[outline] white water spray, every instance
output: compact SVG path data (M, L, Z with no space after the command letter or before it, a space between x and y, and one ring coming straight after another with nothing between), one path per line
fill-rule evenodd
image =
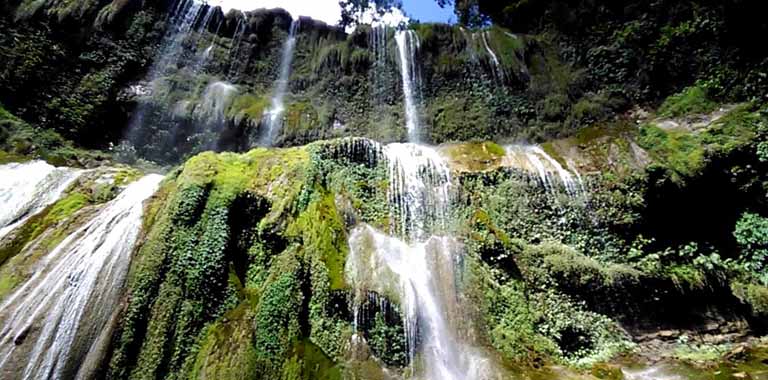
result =
M417 101L417 93L420 88L421 78L416 59L416 55L420 47L420 42L418 37L413 30L402 30L395 33L396 44L397 42L405 106L406 126L408 134L408 141L413 142L419 142L421 132Z
M0 205L0 239L17 227L23 224L26 220L40 212L60 198L62 194L82 172L81 170L66 168L57 168L42 161L33 161L25 163L13 163L0 166Z
M402 309L409 357L412 367L421 369L412 378L428 380L494 379L493 363L457 333L468 322L463 320L457 292L458 264L461 259L461 247L454 239L432 235L444 227L449 216L451 197L451 174L446 160L434 148L413 144L391 144L382 148L382 154L388 164L390 181L388 193L391 221L399 220L390 226L390 234L401 238L390 237L367 226L357 227L350 236L350 251L345 268L347 279L356 290L353 312L356 326L360 326L365 313L360 310L373 293L398 301Z
M388 163L390 181L388 191L388 197L391 215L400 218L400 222L392 227L391 232L415 241L427 238L430 227L444 227L444 223L448 216L448 212L451 178L449 166L439 152L432 148L410 143L404 144L389 144L383 148L383 153Z
M456 293L456 263L459 258L457 243L452 239L444 237L431 237L423 242L408 244L401 240L387 236L366 225L353 230L350 239L350 254L345 269L348 281L358 290L364 289L399 299L404 316L404 325L411 364L417 357L417 348L424 372L414 377L419 379L440 380L459 380L468 379L481 380L493 378L491 363L476 349L464 343L454 333L462 313L457 306ZM355 296L362 297L366 292L361 292Z
M223 123L226 117L226 113L227 109L231 104L234 97L238 92L236 86L226 82L217 81L209 84L203 93L199 106L195 111L197 118L205 120L209 123Z
M132 252L142 226L143 202L155 192L162 178L158 175L149 175L130 185L88 222L64 239L37 264L34 275L6 299L0 308L0 377L4 379L21 379L28 380L73 378L104 328L118 304L129 266Z
M267 129L262 138L261 145L267 146L271 146L278 135L282 127L282 118L285 110L284 99L287 92L296 42L296 36L300 25L298 20L294 20L290 26L289 35L284 45L280 65L280 70L279 77L275 84L274 92L271 101L271 107L266 113L264 119Z

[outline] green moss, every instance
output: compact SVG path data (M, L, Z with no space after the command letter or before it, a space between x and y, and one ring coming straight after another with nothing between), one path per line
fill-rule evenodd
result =
M677 94L673 95L666 99L657 112L662 116L667 117L678 117L696 114L701 114L710 112L716 109L718 105L715 101L710 100L705 89L699 86L694 86L688 88Z
M288 106L285 113L285 119L284 134L290 134L300 135L312 133L320 127L320 122L318 113L311 103L307 102L296 102L298 103L293 103Z
M303 243L303 250L308 253L316 255L323 261L328 269L328 273L330 280L331 289L340 289L345 287L344 274L344 266L348 249L347 241L343 223L336 209L333 193L318 194L318 198L309 203L307 208L286 231L287 236L300 239Z
M452 166L458 170L474 172L496 169L500 166L506 153L503 147L491 142L477 142L473 143L452 144L441 148L441 152L448 157Z
M654 159L675 172L680 175L687 176L691 176L697 173L702 167L704 163L705 153L704 148L696 136L686 131L674 130L666 131L654 125L647 124L641 127L638 139L638 144L649 152Z
M293 349L293 354L286 362L283 368L281 380L342 380L342 372L341 367L337 365L320 350L321 349L307 339L298 342Z
M28 220L16 231L12 239L0 246L0 264L4 263L8 259L18 253L30 242L34 240L47 230L63 221L71 216L76 212L91 203L91 198L86 194L75 192L67 195ZM64 237L60 234L54 234L51 238L47 239L46 246L54 246Z
M253 323L250 308L252 307L248 302L244 302L233 310L227 313L218 321L207 328L200 344L200 349L196 357L193 369L189 376L190 379L221 379L242 380L251 379L257 368L256 350L253 345Z
M265 96L258 96L251 94L242 94L235 98L227 113L228 116L239 120L249 120L253 122L258 122L262 117L264 113L269 107L269 99Z
M637 140L638 144L648 152L656 162L671 170L678 175L685 176L692 176L698 173L710 157L719 154L726 154L751 142L755 137L760 124L761 116L755 109L754 105L746 104L735 108L721 118L714 121L703 129L693 132L683 129L677 129L665 130L651 124L642 125Z
M490 39L488 42L491 47L500 58L505 67L511 68L514 72L519 71L520 62L517 57L518 54L524 55L525 37L512 34L507 30L494 24L489 31Z
M254 316L254 345L257 351L257 357L265 368L278 368L290 350L293 344L300 336L301 321L299 320L304 298L302 291L302 274L300 265L293 252L287 251L279 257L272 270L270 278L265 286Z
M495 137L494 131L488 128L491 123L491 109L482 98L460 98L451 96L438 99L429 106L429 113L432 127L429 132L432 141L468 141L476 139L491 139Z
M568 247L562 246L544 246L536 254L544 254L543 262L553 276L558 277L558 281L562 286L571 287L585 287L593 285L610 287L629 282L638 283L641 276L641 272L622 265L601 263L593 259L583 255Z
M142 172L134 168L121 168L116 174L114 180L114 185L120 187L124 186L139 179L143 174Z

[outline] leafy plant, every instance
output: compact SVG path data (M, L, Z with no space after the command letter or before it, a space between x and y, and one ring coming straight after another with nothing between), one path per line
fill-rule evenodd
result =
M768 219L757 214L746 212L737 223L733 234L742 250L742 254L739 260L747 271L753 272L764 285L768 285Z

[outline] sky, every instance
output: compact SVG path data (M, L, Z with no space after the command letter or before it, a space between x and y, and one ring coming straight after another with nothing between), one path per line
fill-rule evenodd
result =
M282 8L288 11L294 18L298 16L308 16L332 25L337 24L340 18L341 10L337 0L208 0L212 4L220 5L226 10L232 8L246 11L261 8ZM403 10L414 19L424 22L446 22L455 18L451 9L442 9L432 0L403 0Z
M413 19L423 22L448 22L453 23L456 19L452 6L447 6L444 8L440 8L435 0L403 0L403 9L405 13Z

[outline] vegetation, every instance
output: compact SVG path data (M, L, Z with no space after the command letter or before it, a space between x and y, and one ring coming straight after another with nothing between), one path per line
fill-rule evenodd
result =
M703 362L727 375L763 358L733 359L729 346L687 341L689 330L719 336L763 330L768 308L768 126L766 53L751 41L768 30L751 4L659 1L458 0L454 3L462 26L414 23L407 25L421 40L415 58L421 78L417 99L423 141L434 145L451 165L450 210L444 227L429 226L430 232L455 236L464 248L456 258L457 302L466 313L467 338L506 366L525 369L555 364L611 379L622 375L613 365L618 356L655 345L651 331L673 331L678 342L663 342L676 361ZM382 379L419 370L408 351L402 306L395 295L366 294L368 301L359 301L346 276L350 231L363 223L385 232L401 221L391 211L390 171L379 144L406 139L395 31L361 27L348 34L335 27L302 18L277 148L253 148L262 130L291 17L280 9L225 14L213 9L210 23L179 39L179 58L151 78L154 55L164 47L168 17L162 3L117 1L23 1L1 5L0 80L0 105L0 164L39 158L60 165L95 168L115 159L136 164L145 159L175 166L149 206L127 284L126 298L105 356L104 376L111 379ZM142 172L116 165L107 184L97 179L103 168L77 182L64 196L18 228L0 246L0 299L33 275L35 262ZM536 143L580 183L567 189L557 172L547 175L509 163L503 144ZM206 87L219 81L231 91L218 107L206 103ZM344 21L373 2L350 1ZM737 327L707 327L712 319L736 322ZM355 302L366 302L367 315L356 315ZM216 59L201 59L202 46ZM374 1L385 8L395 2Z

